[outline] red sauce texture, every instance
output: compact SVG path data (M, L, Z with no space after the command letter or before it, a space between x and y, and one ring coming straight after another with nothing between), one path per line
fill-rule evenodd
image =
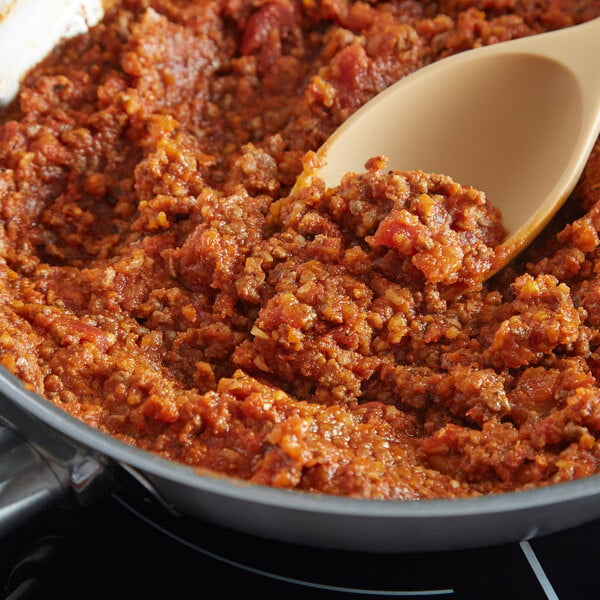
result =
M596 146L575 192L537 242L513 263L485 282L504 234L500 216L482 192L439 174L388 171L384 157L372 157L361 174L348 174L337 187L327 189L319 179L295 194L289 192L313 153L341 123L379 91L426 64L464 50L576 24L600 15L596 0L391 0L387 2L336 0L122 0L89 33L64 43L26 77L18 99L0 116L0 364L36 392L74 416L123 441L198 470L277 487L348 496L387 499L466 497L543 486L600 473L600 143Z

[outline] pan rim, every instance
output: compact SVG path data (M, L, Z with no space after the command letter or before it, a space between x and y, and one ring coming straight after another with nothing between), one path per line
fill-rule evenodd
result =
M222 475L204 472L138 448L102 432L69 414L36 393L26 389L20 380L0 366L0 394L27 414L88 449L107 456L118 463L124 463L152 476L201 491L257 504L286 509L340 515L354 515L362 517L390 519L391 518L440 519L491 514L521 512L600 495L600 473L580 479L532 489L493 494L471 498L400 500L387 500L345 497L294 490L280 489L235 479Z

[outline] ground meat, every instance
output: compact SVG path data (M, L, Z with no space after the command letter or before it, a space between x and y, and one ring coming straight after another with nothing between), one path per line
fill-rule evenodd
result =
M593 0L536 1L468 0L366 2L122 0L91 32L63 44L26 78L18 99L0 119L0 363L29 387L74 416L130 444L198 469L271 486L358 497L407 499L469 496L541 486L600 473L600 195L600 143L596 147L571 199L528 252L487 281L503 234L500 215L481 192L441 174L387 171L385 157L376 157L329 190L319 179L290 194L299 173L323 141L360 106L395 81L429 63L462 50L562 27L599 16L600 8Z

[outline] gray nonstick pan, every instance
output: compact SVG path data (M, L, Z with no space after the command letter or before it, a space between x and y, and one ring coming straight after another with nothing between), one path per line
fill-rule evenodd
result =
M246 483L194 470L127 445L75 419L56 406L27 390L21 382L0 367L0 536L54 503L61 502L74 507L90 503L125 486L129 493L148 496L169 512L212 522L253 535L314 546L384 552L451 550L516 541L576 526L600 517L600 475L544 488L469 499L449 500L387 501L347 498L287 491ZM9 36L0 37L2 62L0 66L0 106L10 100L16 89L6 85L42 57L63 34L81 31L101 17L102 0L81 0L69 3L36 2L39 8L36 19L31 19L30 2L0 0L1 22L27 24L19 34L19 44L14 44ZM48 22L63 23L65 29L53 40L49 37ZM74 21L68 28L57 10L64 5L70 8ZM37 49L27 65L21 61L24 46ZM43 41L48 46L38 46L32 42Z

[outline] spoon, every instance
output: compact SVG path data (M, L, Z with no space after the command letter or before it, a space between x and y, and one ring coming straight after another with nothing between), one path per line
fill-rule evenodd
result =
M337 185L345 172L361 172L369 157L385 155L391 170L417 170L445 174L485 192L488 199L501 210L507 237L498 252L499 262L488 276L506 264L536 237L575 187L600 131L600 17L584 24L463 52L431 64L402 79L364 105L331 136L317 153L317 166L300 175L295 190L305 187L316 174L330 187Z

